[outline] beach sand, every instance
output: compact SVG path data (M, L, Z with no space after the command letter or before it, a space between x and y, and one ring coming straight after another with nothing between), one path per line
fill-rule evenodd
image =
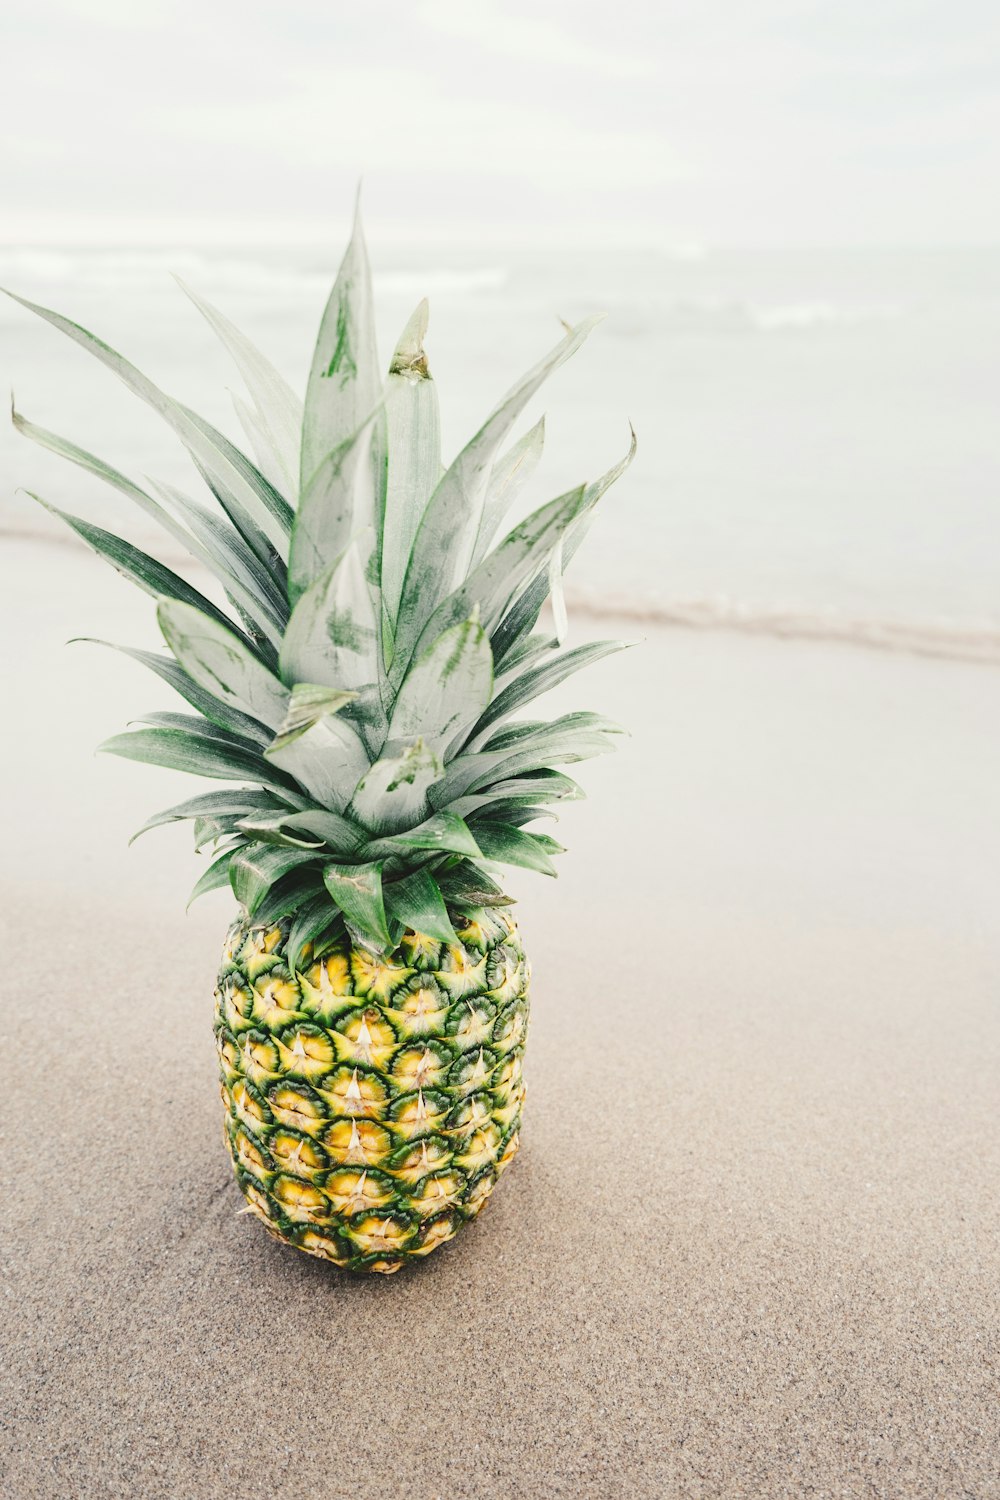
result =
M388 1279L353 1279L274 1243L245 1215L222 1144L211 1026L211 985L231 903L219 892L183 913L198 870L186 828L125 842L148 813L198 789L190 780L89 753L96 742L171 695L130 661L65 639L80 632L139 644L153 641L150 604L73 547L4 542L7 731L4 738L3 1323L0 1383L0 1493L4 1500L214 1500L218 1497L492 1500L496 1497L988 1497L1000 1495L998 1356L1000 839L1000 674L990 667L828 645L663 629L550 698L606 710L633 731L619 755L580 768L591 799L568 809L557 832L569 847L558 882L527 876L513 887L534 973L524 1148L481 1219L418 1267Z

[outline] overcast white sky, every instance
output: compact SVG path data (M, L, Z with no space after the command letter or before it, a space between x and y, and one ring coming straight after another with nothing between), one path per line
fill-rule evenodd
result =
M429 241L586 240L592 243L811 244L1000 243L1000 8L994 0L410 0L23 0L3 8L0 39L0 241L11 242L232 240L238 235L324 239L344 220L356 177L364 173L368 224Z

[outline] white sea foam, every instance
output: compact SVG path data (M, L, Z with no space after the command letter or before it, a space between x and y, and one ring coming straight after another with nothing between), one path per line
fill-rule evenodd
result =
M83 289L163 292L172 292L171 276L176 274L200 288L223 288L231 292L283 296L319 286L329 287L333 266L321 266L319 256L312 257L313 264L295 264L295 257L266 260L222 251L210 253L180 248L157 250L123 249L61 249L0 247L0 281L9 286L75 286ZM374 291L388 296L461 295L495 292L504 286L509 272L501 265L374 271Z
M867 305L836 305L827 301L781 303L749 307L747 311L752 324L764 332L789 330L803 331L840 325L852 325L901 317L903 310L898 304L886 303Z
M643 623L703 630L732 631L778 638L827 641L886 651L1000 665L1000 625L984 621L962 621L946 618L909 619L852 615L833 610L816 611L779 605L746 604L723 598L681 598L660 600L621 594L598 595L594 592L566 590L568 607L589 618L615 617Z
M462 270L376 271L373 276L373 287L375 294L408 296L488 293L500 290L507 283L508 273L504 267L485 267Z
M804 334L841 327L849 328L871 323L881 323L906 316L904 307L897 303L836 303L828 301L772 302L713 296L651 300L643 310L643 321L631 320L636 333L648 332L650 318L666 333L746 335L789 333Z

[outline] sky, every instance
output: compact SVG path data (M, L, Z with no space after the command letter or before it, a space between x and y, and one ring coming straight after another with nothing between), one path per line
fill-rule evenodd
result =
M367 221L372 229L435 244L523 243L663 246L988 244L1000 242L1000 11L992 0L449 0L271 0L33 0L3 9L0 25L0 244L143 243L325 240L346 221L356 181L364 176Z

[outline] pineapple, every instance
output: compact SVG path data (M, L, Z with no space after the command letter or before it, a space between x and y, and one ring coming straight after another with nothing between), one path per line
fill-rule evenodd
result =
M618 727L594 713L574 712L549 721L511 717L578 669L622 647L613 640L566 648L562 574L586 532L595 504L631 460L635 447L600 480L572 488L505 532L502 522L542 454L543 423L504 446L541 382L579 348L596 319L575 326L502 400L449 467L441 467L437 397L424 348L428 306L422 302L404 328L383 381L378 370L369 266L358 220L322 319L304 402L223 314L188 292L237 363L251 399L235 398L248 452L158 388L103 342L57 313L16 298L89 351L166 419L187 449L215 504L210 507L167 484L139 485L92 454L12 413L21 433L106 481L154 520L216 581L209 594L136 546L80 518L56 511L89 545L153 597L168 655L120 647L176 690L190 711L154 713L101 748L119 756L190 772L224 785L153 816L139 832L182 819L193 822L195 845L213 855L192 896L228 885L239 903L218 974L215 1019L226 1142L247 1207L277 1239L348 1270L390 1273L441 1245L481 1209L519 1146L530 970L500 877L505 865L554 874L555 840L528 827L581 790L558 766L608 750ZM538 625L549 600L553 627Z

